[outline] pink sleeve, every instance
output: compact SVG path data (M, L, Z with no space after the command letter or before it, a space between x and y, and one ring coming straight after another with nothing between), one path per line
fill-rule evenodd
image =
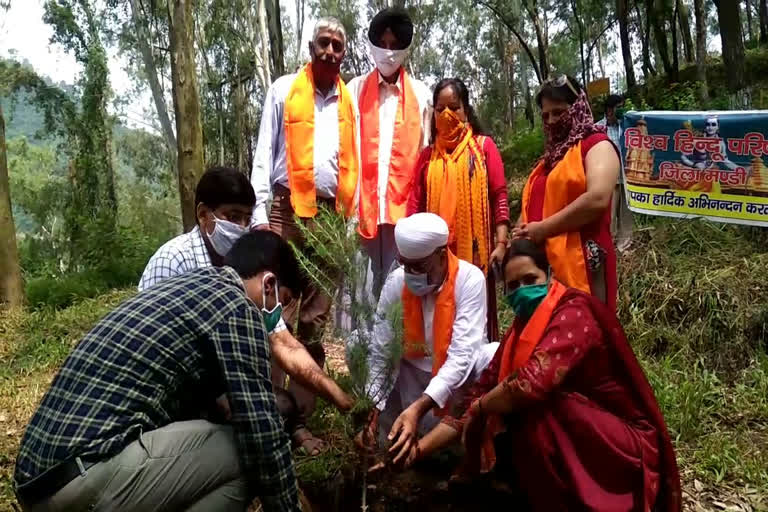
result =
M555 311L549 325L544 333L541 341L527 363L512 377L507 382L510 387L519 390L527 403L540 401L544 399L563 382L569 371L580 363L588 350L602 340L602 331L593 316L591 310L577 299L571 299L565 304L560 305Z
M483 149L485 154L489 188L489 198L493 215L493 228L500 223L509 223L509 211L507 195L507 185L502 158L498 149L492 138L486 136Z
M431 154L431 146L423 149L418 158L414 169L410 195L406 207L406 217L413 214L426 211L426 189L425 180Z

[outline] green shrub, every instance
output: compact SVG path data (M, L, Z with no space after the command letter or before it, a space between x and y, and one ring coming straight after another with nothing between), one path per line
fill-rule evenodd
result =
M107 289L99 273L89 271L51 277L41 277L30 279L27 283L26 288L27 300L30 306L34 308L48 307L58 309L69 306L79 299L94 297Z
M47 307L58 308L66 307L81 299L93 297L110 289L136 286L147 262L155 251L165 240L156 235L149 236L131 227L119 226L115 228L108 228L106 224L97 221L86 225L85 234L75 260L69 266L72 270L62 273L55 264L57 260L55 251L41 254L38 261L34 259L38 253L33 251L36 242L31 239L21 254L29 258L26 262L40 273L36 275L27 272L28 279L26 288L28 304L35 308ZM37 245L46 245L42 241Z
M505 168L505 173L508 179L520 178L529 174L534 164L542 155L545 143L545 136L540 126L537 126L532 129L521 130L503 137L499 146Z

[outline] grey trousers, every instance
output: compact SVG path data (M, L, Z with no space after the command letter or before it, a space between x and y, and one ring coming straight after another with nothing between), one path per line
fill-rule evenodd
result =
M614 191L612 205L611 232L614 243L619 252L622 252L628 248L631 242L633 231L633 222L632 213L627 204L625 188L623 184L616 184Z
M134 512L153 511L244 511L250 502L245 481L241 474L238 453L232 427L214 424L203 419L173 423L151 432L143 434L114 457L90 467L48 499L24 511L31 512L85 511L130 511Z
M372 290L374 298L378 300L382 288L397 256L397 250L394 237L394 225L390 224L379 224L376 237L370 240L363 240L362 245L370 259L370 265L373 276Z

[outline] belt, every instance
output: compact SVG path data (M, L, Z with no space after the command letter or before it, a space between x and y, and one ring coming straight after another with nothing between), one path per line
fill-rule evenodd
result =
M77 456L76 458L59 464L48 470L24 484L18 485L15 490L18 501L24 507L29 507L41 502L52 496L77 477L85 474L86 470L100 462L96 460L84 460Z
M289 188L281 184L275 183L272 188L273 196L277 198L284 199L289 199L291 195L291 192ZM335 198L326 198L317 196L316 200L317 202L333 208L335 205Z

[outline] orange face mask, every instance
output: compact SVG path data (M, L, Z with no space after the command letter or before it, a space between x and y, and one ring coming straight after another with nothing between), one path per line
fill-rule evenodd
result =
M465 129L465 123L459 118L455 112L448 108L446 108L436 114L436 124L437 138L441 146L450 149L455 148L461 140L463 134Z

